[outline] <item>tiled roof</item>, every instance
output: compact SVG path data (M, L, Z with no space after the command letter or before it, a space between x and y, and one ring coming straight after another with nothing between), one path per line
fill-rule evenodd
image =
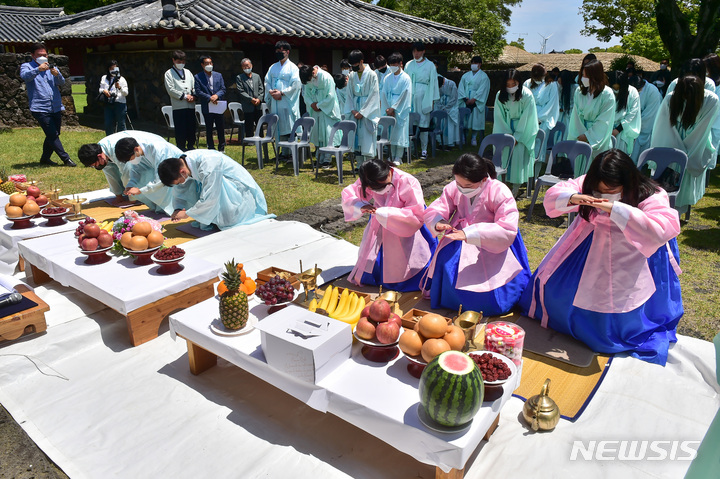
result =
M0 5L0 42L15 43L29 43L38 42L44 30L40 22L42 20L47 20L56 18L63 14L63 8L42 8L20 7Z
M210 32L226 32L260 34L290 37L404 43L420 41L430 44L473 46L472 31L434 22L393 11L359 0L192 0L178 1L178 19L162 19L160 0L126 0L121 2L43 23L47 32L42 38L46 40L101 37L160 29L177 29Z
M498 66L503 65L513 66L518 65L522 65L530 63L538 63L537 55L530 53L520 48L514 46L506 45L503 49L502 53L499 58L491 63Z

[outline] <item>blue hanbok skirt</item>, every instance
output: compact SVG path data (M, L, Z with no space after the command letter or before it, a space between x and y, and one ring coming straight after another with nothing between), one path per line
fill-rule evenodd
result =
M377 286L382 284L383 289L401 292L418 291L420 288L419 284L422 277L426 272L428 265L423 268L414 276L402 282L396 283L387 283L383 282L383 246L381 246L371 273L364 272L360 281L365 285L372 285ZM421 234L430 247L431 257L434 253L437 245L437 241L424 224L420 230Z
M462 242L454 241L443 248L438 255L432 280L428 281L430 285L431 306L433 309L444 308L456 310L462 304L463 310L482 311L484 316L496 316L509 312L516 303L529 281L531 274L525 246L519 230L516 237L509 250L516 257L523 269L508 283L494 290L483 292L475 292L456 289L457 275Z
M537 270L521 298L520 305L524 314L537 319L542 317L541 299L543 300L548 314L548 327L571 336L583 342L596 352L607 353L627 352L632 356L648 362L664 365L667 360L669 343L677 341L676 334L677 325L684 312L679 279L670 262L667 246L663 245L647 260L657 290L644 305L625 313L600 313L574 307L573 302L592 241L591 233L558 268L545 285L545 298L540 298L539 288L535 288L536 309L529 312L532 298L533 285L536 281ZM679 253L676 239L669 242L675 260L679 263Z

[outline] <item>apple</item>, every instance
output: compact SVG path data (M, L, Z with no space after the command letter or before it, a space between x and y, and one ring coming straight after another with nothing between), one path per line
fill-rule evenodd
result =
M369 312L369 317L374 320L378 322L386 322L391 314L391 311L389 303L383 299L378 299L371 304Z
M39 206L43 206L47 204L48 204L49 200L45 195L39 195L36 199L36 201Z
M361 313L361 317L369 317L370 313L370 307L372 303L370 303L363 309Z
M390 317L388 318L388 322L394 323L400 328L402 328L402 319L400 316L395 313L391 313Z
M85 233L81 234L77 237L78 243L80 245L82 245L82 242L86 237Z
M32 185L27 188L27 193L28 197L32 196L32 197L36 198L42 194L40 190L37 186L33 185Z
M100 226L95 223L92 223L84 225L83 230L86 236L90 238L97 238L100 234Z
M97 239L100 248L104 248L112 246L112 245L114 241L112 235L110 235L107 231L103 230Z
M363 339L370 340L375 337L376 328L370 323L366 317L361 317L357 324L356 328L356 332L358 337Z
M98 241L96 238L88 237L83 240L81 245L83 250L86 251L93 251L97 249L98 249Z
M393 343L399 339L400 329L395 322L384 322L379 324L376 331L376 335L379 342L385 344L389 344Z

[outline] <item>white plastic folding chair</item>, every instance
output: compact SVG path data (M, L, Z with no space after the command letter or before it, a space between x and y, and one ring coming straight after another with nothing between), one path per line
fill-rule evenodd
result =
M175 128L172 113L172 106L166 105L167 106L162 106L161 111L164 118L166 122L167 130L167 141L170 141L170 134L174 132Z
M241 103L237 102L231 102L228 104L228 108L230 111L233 122L231 126L231 132L230 137L228 143L232 142L232 138L235 128L239 129L238 130L238 135L241 142L244 137L244 131L245 120L241 118L240 112L243 111Z

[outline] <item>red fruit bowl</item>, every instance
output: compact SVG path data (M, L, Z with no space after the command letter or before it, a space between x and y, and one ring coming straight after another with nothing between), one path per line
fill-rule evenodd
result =
M30 228L36 225L30 220L35 216L28 215L24 215L19 217L7 217L8 220L13 222L11 229L21 229Z
M106 253L108 251L112 248L112 245L108 247L101 248L91 251L84 250L80 247L79 249L81 253L87 256L85 263L86 264L92 265L105 263L111 259Z
M354 331L353 335L357 341L363 344L361 352L366 359L372 362L386 363L394 359L398 356L400 351L397 346L399 342L399 337L395 342L388 344L381 343L376 338L369 340L358 337L356 331Z
M170 259L166 260L158 259L156 253L151 255L151 259L154 263L159 265L157 272L159 274L168 275L177 273L183 270L184 266L178 263L184 259L184 255L178 258Z
M48 220L47 226L56 226L63 225L66 221L64 217L68 214L69 210L68 208L44 208L40 211L40 215ZM62 212L52 213L45 212L54 209L59 210L63 210Z
M135 257L133 263L136 265L149 265L153 263L153 259L152 258L153 254L161 248L161 246L156 247L143 250L131 250L124 248L126 252Z

